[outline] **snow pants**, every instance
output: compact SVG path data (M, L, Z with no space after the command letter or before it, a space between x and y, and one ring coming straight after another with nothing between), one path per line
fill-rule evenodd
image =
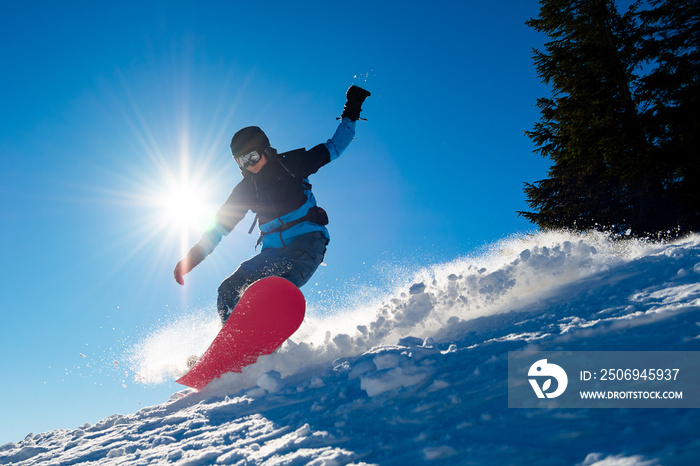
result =
M304 286L308 281L324 259L328 240L322 232L312 232L301 235L295 239L284 248L270 248L264 249L256 256L242 263L234 273L222 282L218 290L217 308L222 321L225 323L247 287L259 279L271 276L277 276L287 279L298 287Z

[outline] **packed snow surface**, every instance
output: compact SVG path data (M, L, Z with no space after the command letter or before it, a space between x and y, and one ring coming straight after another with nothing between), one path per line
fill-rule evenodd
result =
M225 375L199 393L183 390L162 404L142 409L135 414L111 416L93 425L26 436L25 440L0 446L0 463L17 465L98 463L102 465L309 464L540 464L623 465L696 464L700 454L700 409L509 409L507 397L507 352L526 350L635 350L700 351L700 235L694 235L668 244L646 243L632 240L615 243L600 235L545 233L501 241L482 254L416 272L412 280L378 300L333 313L310 312L300 330L276 353L261 358L242 373ZM206 347L216 333L216 323L202 318L165 327L133 349L132 358L137 380L151 384L169 380L184 371L187 356Z

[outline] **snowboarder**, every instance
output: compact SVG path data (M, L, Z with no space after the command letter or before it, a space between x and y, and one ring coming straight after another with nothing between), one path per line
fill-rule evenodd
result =
M231 232L250 210L256 214L251 233L257 221L261 233L257 244L263 243L259 254L241 264L233 274L222 282L218 290L217 309L222 321L226 321L246 288L255 281L270 276L283 277L299 287L305 284L323 261L329 239L327 228L328 218L325 211L317 205L308 177L339 156L348 146L354 136L356 121L360 118L361 106L371 92L354 85L348 89L340 124L331 139L308 150L300 149L280 154L272 147L266 135L260 128L253 126L243 128L234 135L231 142L231 152L241 170L243 177L216 214L216 222L175 266L174 275L176 282L184 286L183 276L204 260L215 248L224 236Z

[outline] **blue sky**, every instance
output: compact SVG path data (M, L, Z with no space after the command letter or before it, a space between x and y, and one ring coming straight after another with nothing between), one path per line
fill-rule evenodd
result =
M548 163L532 153L533 145L524 134L540 118L534 103L549 92L536 76L530 50L545 41L523 23L538 14L538 2L510 0L501 2L281 2L195 1L99 2L3 2L1 7L0 140L1 256L0 349L5 356L3 382L0 388L0 444L49 429L70 428L160 402L182 387L172 383L151 387L134 384L123 359L123 351L153 329L195 309L214 313L217 284L253 253L256 236L246 234L253 217L248 217L180 287L171 278L174 265L201 234L201 226L164 215L187 185L205 217L220 205L241 177L227 147L235 130L253 124L263 128L278 151L314 146L333 135L348 86L355 83L371 90L355 140L343 156L311 178L318 201L330 214L331 242L324 266L304 289L312 313L331 313L361 288L385 286L399 271L454 259L502 237L534 230L516 211L526 209L523 182L544 179Z

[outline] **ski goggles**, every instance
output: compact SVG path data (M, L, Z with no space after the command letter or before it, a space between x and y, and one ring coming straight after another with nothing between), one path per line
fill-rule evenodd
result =
M234 156L234 158L238 164L242 168L246 168L255 165L261 160L263 152L256 148L240 156Z

